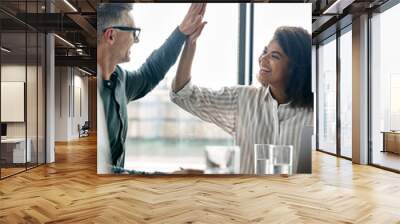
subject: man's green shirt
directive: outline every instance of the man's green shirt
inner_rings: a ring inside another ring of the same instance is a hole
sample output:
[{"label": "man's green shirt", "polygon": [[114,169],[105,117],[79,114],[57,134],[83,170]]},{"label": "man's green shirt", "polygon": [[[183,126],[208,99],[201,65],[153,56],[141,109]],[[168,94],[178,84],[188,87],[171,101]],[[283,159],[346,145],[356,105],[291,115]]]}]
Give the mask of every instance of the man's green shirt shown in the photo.
[{"label": "man's green shirt", "polygon": [[127,110],[127,104],[146,95],[149,92],[162,80],[172,65],[174,65],[178,57],[187,36],[181,32],[177,27],[160,48],[154,51],[142,66],[136,71],[127,71],[117,65],[109,80],[99,80],[100,89],[100,93],[103,103],[109,138],[112,165],[122,167],[124,166],[125,152],[125,142],[127,135],[127,127],[128,123]]}]

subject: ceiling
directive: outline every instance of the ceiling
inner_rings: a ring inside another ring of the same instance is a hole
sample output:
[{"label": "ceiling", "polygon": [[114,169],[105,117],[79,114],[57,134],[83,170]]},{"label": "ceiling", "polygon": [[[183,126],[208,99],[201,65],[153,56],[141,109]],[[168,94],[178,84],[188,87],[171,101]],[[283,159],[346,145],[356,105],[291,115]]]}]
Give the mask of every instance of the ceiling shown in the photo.
[{"label": "ceiling", "polygon": [[[17,63],[25,59],[25,55],[29,59],[37,57],[37,51],[41,52],[45,45],[37,42],[43,40],[43,36],[36,37],[37,33],[50,32],[57,34],[55,41],[55,57],[56,66],[68,65],[77,66],[88,71],[94,75],[96,72],[96,5],[101,1],[91,0],[48,0],[47,6],[45,0],[0,0],[0,25],[2,32],[2,45],[12,51],[6,54],[2,51],[2,60]],[[20,35],[26,31],[27,35]]]},{"label": "ceiling", "polygon": [[[28,34],[26,40],[24,35],[20,35],[20,33],[31,32],[55,32],[60,38],[55,38],[55,43],[56,65],[70,65],[79,66],[95,74],[96,68],[96,7],[98,3],[107,2],[133,2],[126,0],[49,0],[46,7],[45,0],[0,0],[0,25],[2,32],[2,45],[15,52],[8,55],[10,59],[14,57],[17,58],[27,54],[35,54],[37,44],[41,50],[44,46],[36,41],[36,35]],[[279,0],[270,0],[268,1],[252,1],[256,2],[283,3],[312,3],[312,29],[313,41],[322,39],[334,32],[338,20],[346,21],[345,18],[351,23],[351,17],[367,10],[371,10],[385,3],[388,0],[339,0],[335,7],[333,7],[335,0],[293,0],[289,1]],[[340,26],[345,26],[347,22],[342,22]],[[25,49],[25,42],[29,43],[27,49]]]}]

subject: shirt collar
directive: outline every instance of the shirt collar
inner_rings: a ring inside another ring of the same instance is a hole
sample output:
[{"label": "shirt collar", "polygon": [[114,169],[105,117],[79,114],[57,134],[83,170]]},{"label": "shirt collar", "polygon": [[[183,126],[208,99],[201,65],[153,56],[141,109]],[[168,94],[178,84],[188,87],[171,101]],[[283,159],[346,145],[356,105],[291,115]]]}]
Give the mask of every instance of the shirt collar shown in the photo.
[{"label": "shirt collar", "polygon": [[118,80],[120,79],[120,75],[118,74],[122,73],[122,72],[121,68],[117,65],[115,69],[112,73],[109,80],[103,80],[103,86],[106,88],[114,89]]},{"label": "shirt collar", "polygon": [[116,85],[117,73],[114,71],[111,75],[109,80],[103,80],[103,85],[106,89],[107,88],[113,89],[115,86]]},{"label": "shirt collar", "polygon": [[[276,100],[272,95],[271,91],[270,86],[265,87],[265,86],[260,87],[263,89],[264,93],[264,98],[267,102],[270,101],[272,103],[276,104],[278,107],[278,102]],[[279,107],[286,107],[290,106],[291,101],[288,101],[290,102],[284,104],[280,104]]]},{"label": "shirt collar", "polygon": [[115,80],[121,80],[121,76],[123,73],[123,69],[118,65],[116,65],[116,67],[113,73],[115,77],[114,76]]}]

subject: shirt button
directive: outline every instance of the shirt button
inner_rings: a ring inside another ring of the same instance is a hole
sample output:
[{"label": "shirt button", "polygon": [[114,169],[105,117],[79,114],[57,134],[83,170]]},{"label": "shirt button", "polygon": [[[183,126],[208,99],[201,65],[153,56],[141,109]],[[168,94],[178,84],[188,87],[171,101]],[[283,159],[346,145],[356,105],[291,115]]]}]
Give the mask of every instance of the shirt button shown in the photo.
[{"label": "shirt button", "polygon": [[111,86],[111,83],[109,82],[107,82],[107,86]]}]

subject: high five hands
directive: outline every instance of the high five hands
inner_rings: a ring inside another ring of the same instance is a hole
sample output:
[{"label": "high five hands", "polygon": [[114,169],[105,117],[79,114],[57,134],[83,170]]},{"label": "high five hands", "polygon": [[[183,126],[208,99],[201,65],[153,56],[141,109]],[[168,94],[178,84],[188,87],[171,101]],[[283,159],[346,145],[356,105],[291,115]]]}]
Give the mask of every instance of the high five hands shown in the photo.
[{"label": "high five hands", "polygon": [[187,14],[186,15],[183,20],[179,27],[180,31],[186,35],[188,36],[187,42],[191,45],[195,44],[197,39],[200,35],[204,27],[204,26],[208,23],[203,21],[203,17],[205,12],[206,7],[206,3],[192,3]]}]

